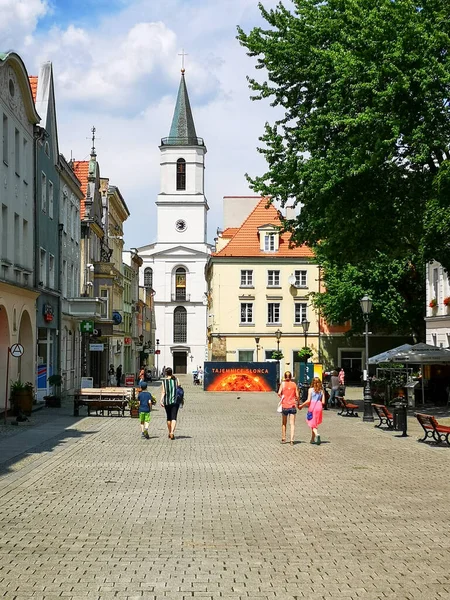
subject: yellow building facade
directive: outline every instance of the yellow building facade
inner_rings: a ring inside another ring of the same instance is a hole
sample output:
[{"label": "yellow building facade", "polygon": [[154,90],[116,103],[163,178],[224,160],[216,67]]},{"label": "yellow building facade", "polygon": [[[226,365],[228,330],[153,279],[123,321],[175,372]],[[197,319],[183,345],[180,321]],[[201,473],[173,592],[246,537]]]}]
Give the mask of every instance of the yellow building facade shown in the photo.
[{"label": "yellow building facade", "polygon": [[[262,198],[240,227],[225,229],[217,240],[216,251],[212,255],[207,265],[208,299],[207,327],[208,333],[208,358],[213,361],[240,362],[260,362],[276,360],[274,352],[280,351],[283,356],[280,360],[280,371],[290,370],[298,377],[300,361],[297,352],[306,345],[313,350],[312,361],[319,362],[320,339],[318,314],[312,306],[309,295],[319,291],[320,279],[318,266],[310,249],[304,246],[296,247],[290,245],[290,233],[280,233],[280,221],[276,209],[272,206],[266,208],[266,199]],[[305,333],[306,322],[309,328]]]}]

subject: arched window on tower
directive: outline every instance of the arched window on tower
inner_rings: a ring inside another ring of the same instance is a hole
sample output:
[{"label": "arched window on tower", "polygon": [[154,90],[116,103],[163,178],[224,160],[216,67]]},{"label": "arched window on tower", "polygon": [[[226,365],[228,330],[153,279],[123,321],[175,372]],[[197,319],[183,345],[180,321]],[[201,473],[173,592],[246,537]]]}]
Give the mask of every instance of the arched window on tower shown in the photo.
[{"label": "arched window on tower", "polygon": [[175,276],[175,301],[186,301],[187,298],[186,293],[186,269],[182,267],[176,269]]},{"label": "arched window on tower", "polygon": [[176,190],[186,190],[186,161],[182,158],[177,159],[176,184]]},{"label": "arched window on tower", "polygon": [[146,267],[144,271],[144,288],[153,288],[153,271],[150,267]]},{"label": "arched window on tower", "polygon": [[177,306],[174,311],[174,334],[173,343],[187,343],[187,312],[185,308],[181,306]]}]

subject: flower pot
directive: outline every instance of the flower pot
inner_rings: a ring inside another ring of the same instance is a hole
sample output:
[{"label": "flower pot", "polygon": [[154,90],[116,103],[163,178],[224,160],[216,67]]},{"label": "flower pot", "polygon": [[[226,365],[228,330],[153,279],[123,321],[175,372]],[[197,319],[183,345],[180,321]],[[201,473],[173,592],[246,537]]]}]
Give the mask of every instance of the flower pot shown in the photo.
[{"label": "flower pot", "polygon": [[130,408],[130,417],[133,418],[138,418],[139,416],[139,408],[132,408],[134,407]]},{"label": "flower pot", "polygon": [[31,390],[16,390],[12,395],[12,401],[16,410],[17,410],[28,416],[31,415],[33,402],[33,396]]}]

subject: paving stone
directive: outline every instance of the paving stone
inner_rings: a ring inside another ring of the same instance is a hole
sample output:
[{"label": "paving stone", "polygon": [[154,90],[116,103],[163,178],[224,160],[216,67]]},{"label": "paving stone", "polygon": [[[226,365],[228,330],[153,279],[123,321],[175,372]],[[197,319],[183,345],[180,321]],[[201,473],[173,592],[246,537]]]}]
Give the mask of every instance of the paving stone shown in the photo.
[{"label": "paving stone", "polygon": [[281,445],[276,394],[216,394],[202,392],[185,377],[186,406],[180,411],[176,440],[168,440],[163,409],[157,408],[152,415],[150,440],[141,440],[137,420],[128,418],[71,417],[71,405],[38,411],[24,428],[0,427],[0,597],[12,598],[107,600],[111,598],[161,600],[192,598],[269,600],[397,600],[442,599],[450,597],[450,546],[445,524],[450,520],[448,464],[450,449],[419,444],[420,428],[409,418],[410,437],[402,439],[358,419],[340,418],[333,409],[324,413],[321,447],[308,445],[309,431],[302,411],[297,417],[295,446]]}]

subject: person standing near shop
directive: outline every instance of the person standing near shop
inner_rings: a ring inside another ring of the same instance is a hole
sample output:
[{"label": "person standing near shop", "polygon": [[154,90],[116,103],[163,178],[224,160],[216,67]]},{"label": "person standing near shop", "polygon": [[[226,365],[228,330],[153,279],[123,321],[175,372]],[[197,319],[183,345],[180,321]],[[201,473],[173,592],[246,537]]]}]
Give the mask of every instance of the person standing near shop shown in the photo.
[{"label": "person standing near shop", "polygon": [[119,387],[121,386],[122,374],[122,366],[121,364],[117,367],[116,372],[116,379],[117,387]]},{"label": "person standing near shop", "polygon": [[345,372],[343,368],[341,366],[338,377],[339,377],[339,384],[340,386],[344,386],[345,384]]},{"label": "person standing near shop", "polygon": [[331,374],[330,382],[331,392],[330,390],[329,406],[335,406],[336,404],[336,396],[338,396],[340,382],[337,370],[333,370]]},{"label": "person standing near shop", "polygon": [[308,426],[311,428],[311,438],[310,443],[320,445],[321,443],[321,439],[318,430],[318,426],[322,423],[323,411],[325,400],[323,386],[320,378],[314,377],[312,381],[311,386],[308,392],[308,397],[306,401],[298,407],[301,409],[305,406],[308,406],[309,408],[306,418]]},{"label": "person standing near shop", "polygon": [[278,395],[279,396],[282,409],[282,435],[281,442],[283,445],[286,441],[286,429],[288,416],[289,416],[290,426],[290,444],[293,445],[295,432],[295,422],[298,403],[299,405],[299,394],[297,385],[292,379],[292,375],[290,371],[286,371],[284,374],[284,379],[279,386]]},{"label": "person standing near shop", "polygon": [[161,388],[161,397],[160,404],[166,411],[168,434],[169,439],[174,440],[175,438],[174,434],[176,427],[177,416],[180,405],[177,396],[177,388],[179,385],[178,379],[174,376],[171,368],[167,367],[165,370],[165,377],[163,380]]}]

